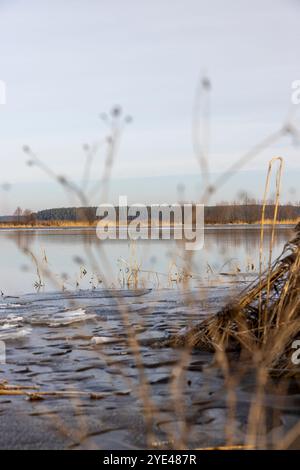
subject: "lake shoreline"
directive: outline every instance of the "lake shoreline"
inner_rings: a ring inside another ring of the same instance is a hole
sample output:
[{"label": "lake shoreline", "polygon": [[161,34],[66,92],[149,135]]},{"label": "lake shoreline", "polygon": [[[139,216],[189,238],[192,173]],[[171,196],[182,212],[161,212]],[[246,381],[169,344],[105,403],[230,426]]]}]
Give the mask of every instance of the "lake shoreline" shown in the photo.
[{"label": "lake shoreline", "polygon": [[[6,224],[8,225],[0,224],[0,232],[8,230],[24,231],[45,230],[58,230],[62,231],[75,230],[95,230],[98,225],[82,224],[58,225],[43,225],[45,224],[37,225],[18,225]],[[245,223],[219,224],[205,224],[204,229],[261,229],[261,224],[257,222],[249,224]],[[296,225],[297,221],[288,223],[282,222],[276,222],[276,229],[292,229]],[[125,230],[131,225],[130,224],[126,225],[109,225],[109,229],[118,229]],[[172,226],[164,225],[166,226],[154,226],[154,228],[158,228],[162,230],[169,230],[179,226],[170,225]],[[264,226],[268,230],[274,226],[270,223],[265,223]],[[149,230],[151,229],[151,225],[143,225],[142,228],[146,228]]]}]

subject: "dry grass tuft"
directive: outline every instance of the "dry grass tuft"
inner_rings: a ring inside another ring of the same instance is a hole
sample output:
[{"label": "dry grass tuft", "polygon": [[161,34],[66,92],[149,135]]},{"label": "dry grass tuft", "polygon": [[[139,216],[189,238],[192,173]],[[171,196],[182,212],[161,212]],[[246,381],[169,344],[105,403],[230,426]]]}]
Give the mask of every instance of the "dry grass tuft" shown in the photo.
[{"label": "dry grass tuft", "polygon": [[295,227],[296,237],[286,244],[281,255],[276,259],[268,270],[241,292],[236,301],[226,305],[215,315],[197,324],[185,334],[172,336],[164,345],[179,347],[185,346],[213,352],[222,351],[242,350],[252,355],[255,351],[259,351],[262,364],[280,373],[284,372],[290,374],[295,371],[290,360],[293,342],[300,333],[300,223]]}]

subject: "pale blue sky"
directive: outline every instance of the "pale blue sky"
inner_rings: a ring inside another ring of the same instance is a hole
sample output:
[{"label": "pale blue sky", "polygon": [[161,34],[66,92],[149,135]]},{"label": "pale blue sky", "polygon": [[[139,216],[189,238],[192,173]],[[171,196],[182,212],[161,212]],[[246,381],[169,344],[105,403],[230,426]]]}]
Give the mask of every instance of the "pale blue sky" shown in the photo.
[{"label": "pale blue sky", "polygon": [[[82,143],[99,141],[106,131],[98,116],[100,112],[108,110],[118,102],[135,120],[126,131],[114,170],[117,185],[118,178],[128,179],[128,191],[132,191],[132,178],[171,176],[168,186],[162,183],[166,179],[154,178],[155,194],[165,200],[171,195],[170,184],[182,178],[188,186],[189,175],[197,175],[198,166],[193,153],[191,134],[192,112],[197,81],[203,70],[212,80],[211,116],[212,138],[210,159],[212,172],[222,171],[238,156],[281,125],[290,107],[291,82],[300,78],[300,0],[294,0],[175,0],[0,0],[0,79],[7,83],[7,104],[0,107],[0,155],[1,171],[0,182],[12,182],[14,186],[1,202],[0,212],[6,212],[17,204],[34,209],[63,205],[66,201],[53,185],[43,185],[47,178],[37,169],[26,167],[22,144],[28,144],[59,173],[78,179],[82,166]],[[247,168],[253,172],[264,172],[269,158],[280,152],[286,159],[286,176],[300,172],[299,148],[293,148],[288,138],[255,159]],[[248,179],[243,176],[224,188],[216,199],[232,198],[238,190],[248,188],[255,196],[262,188],[256,186],[256,178]],[[151,199],[151,185],[137,185],[136,200]],[[104,157],[100,153],[94,177],[102,172]],[[46,189],[37,196],[37,187]],[[300,199],[300,192],[296,192],[293,197]],[[121,190],[126,192],[126,181]]]}]

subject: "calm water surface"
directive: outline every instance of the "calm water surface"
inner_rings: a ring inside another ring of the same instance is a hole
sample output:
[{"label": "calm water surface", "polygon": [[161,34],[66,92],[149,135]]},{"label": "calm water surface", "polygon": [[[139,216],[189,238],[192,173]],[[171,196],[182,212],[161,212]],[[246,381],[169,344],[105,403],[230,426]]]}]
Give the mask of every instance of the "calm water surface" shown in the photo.
[{"label": "calm water surface", "polygon": [[[44,291],[97,287],[126,287],[127,283],[134,281],[131,272],[132,268],[139,269],[138,279],[139,286],[156,287],[173,287],[179,284],[186,264],[186,252],[172,240],[150,240],[133,242],[123,241],[111,241],[99,242],[94,229],[41,229],[39,230],[0,230],[0,255],[1,259],[0,278],[0,289],[7,295],[14,295],[34,291],[38,277],[36,263],[38,263]],[[260,236],[259,229],[242,227],[232,228],[214,228],[206,227],[204,249],[194,253],[188,272],[192,273],[194,281],[206,283],[215,280],[220,283],[223,278],[220,274],[249,273],[254,276],[258,272]],[[293,230],[288,227],[281,227],[277,230],[273,256],[277,256],[281,251],[284,244],[291,236]],[[267,230],[264,243],[264,251],[267,258],[271,232]]]}]

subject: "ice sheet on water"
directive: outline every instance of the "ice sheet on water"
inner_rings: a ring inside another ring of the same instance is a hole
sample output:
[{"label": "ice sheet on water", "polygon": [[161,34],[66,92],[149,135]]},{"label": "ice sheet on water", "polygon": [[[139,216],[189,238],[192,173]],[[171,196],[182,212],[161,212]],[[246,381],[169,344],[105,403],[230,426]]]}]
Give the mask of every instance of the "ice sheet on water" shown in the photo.
[{"label": "ice sheet on water", "polygon": [[23,323],[24,317],[12,314],[9,314],[4,317],[0,317],[0,340],[5,340],[16,339],[21,338],[30,334],[32,330],[30,327],[24,327]]},{"label": "ice sheet on water", "polygon": [[22,304],[12,303],[0,303],[0,309],[15,308],[23,307],[22,306]]},{"label": "ice sheet on water", "polygon": [[22,338],[26,336],[31,334],[32,329],[28,327],[20,327],[20,325],[16,324],[5,324],[0,326],[0,340],[9,340]]},{"label": "ice sheet on water", "polygon": [[87,313],[85,309],[81,308],[73,310],[67,310],[48,313],[50,312],[35,313],[31,316],[26,319],[31,325],[46,325],[51,327],[55,327],[68,325],[74,323],[81,322],[93,319],[96,317],[96,314],[91,313]]},{"label": "ice sheet on water", "polygon": [[18,324],[22,322],[24,320],[22,316],[20,316],[13,314],[8,314],[8,315],[4,317],[0,317],[0,328],[2,325],[9,324]]}]

